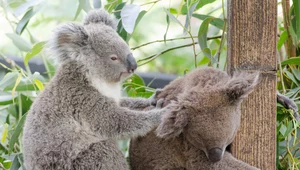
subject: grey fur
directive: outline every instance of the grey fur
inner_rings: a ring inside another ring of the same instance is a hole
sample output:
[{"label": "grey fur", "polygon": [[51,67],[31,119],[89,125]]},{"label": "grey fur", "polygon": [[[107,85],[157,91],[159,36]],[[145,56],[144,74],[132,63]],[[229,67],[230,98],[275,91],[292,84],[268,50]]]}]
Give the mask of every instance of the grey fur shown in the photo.
[{"label": "grey fur", "polygon": [[86,25],[94,23],[95,24],[103,23],[104,24],[110,26],[114,29],[116,29],[117,25],[115,21],[114,22],[115,18],[113,20],[111,16],[109,16],[105,10],[92,10],[94,11],[90,11],[89,14],[84,20],[83,24]]},{"label": "grey fur", "polygon": [[[72,24],[66,24],[59,27],[56,31],[51,41],[50,45],[59,59],[61,64],[56,74],[34,102],[29,112],[25,123],[23,139],[23,146],[25,166],[29,170],[86,170],[91,169],[114,170],[123,170],[128,169],[125,159],[117,147],[115,140],[120,137],[125,136],[136,136],[145,134],[161,122],[161,114],[169,112],[169,108],[159,109],[157,108],[150,111],[135,111],[130,109],[131,105],[146,107],[153,103],[153,99],[138,99],[124,98],[119,99],[118,95],[120,87],[120,82],[132,73],[133,68],[127,69],[135,64],[128,64],[128,56],[131,56],[129,48],[110,25],[100,24],[90,24],[86,25]],[[90,18],[100,17],[106,18],[106,24],[112,22],[107,18],[108,14],[102,10],[89,13],[86,20],[90,20]],[[117,60],[110,58],[115,56]]]}]

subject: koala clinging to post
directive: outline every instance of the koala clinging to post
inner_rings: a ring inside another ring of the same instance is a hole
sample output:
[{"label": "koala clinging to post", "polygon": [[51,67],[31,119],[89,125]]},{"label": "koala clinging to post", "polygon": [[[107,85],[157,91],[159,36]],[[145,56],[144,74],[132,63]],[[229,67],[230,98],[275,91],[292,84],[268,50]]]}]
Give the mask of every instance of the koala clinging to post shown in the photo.
[{"label": "koala clinging to post", "polygon": [[137,64],[130,51],[128,46],[118,35],[115,30],[116,25],[107,12],[101,9],[90,12],[85,19],[83,25],[71,23],[60,26],[56,29],[55,33],[50,42],[50,46],[52,50],[61,63],[54,77],[35,101],[31,107],[26,120],[24,129],[23,142],[25,165],[28,170],[69,170],[78,169],[85,170],[89,169],[118,170],[128,169],[125,158],[119,150],[114,140],[119,137],[124,136],[136,136],[145,134],[160,123],[161,115],[166,112],[170,112],[168,108],[158,108],[148,111],[136,111],[129,109],[132,107],[148,107],[153,103],[154,99],[124,98],[119,97],[121,88],[119,83],[130,75],[137,68]]}]

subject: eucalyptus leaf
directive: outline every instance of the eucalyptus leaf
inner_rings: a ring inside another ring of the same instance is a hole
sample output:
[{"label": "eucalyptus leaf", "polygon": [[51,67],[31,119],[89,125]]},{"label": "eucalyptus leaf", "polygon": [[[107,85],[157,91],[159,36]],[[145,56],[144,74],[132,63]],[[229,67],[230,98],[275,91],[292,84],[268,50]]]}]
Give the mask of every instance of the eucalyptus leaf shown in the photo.
[{"label": "eucalyptus leaf", "polygon": [[7,36],[12,40],[16,47],[22,51],[23,51],[27,52],[31,50],[31,44],[20,36],[14,33],[6,33],[6,37]]},{"label": "eucalyptus leaf", "polygon": [[169,27],[170,23],[170,19],[168,15],[166,15],[167,28],[166,29],[164,36],[164,42],[166,45],[166,39]]},{"label": "eucalyptus leaf", "polygon": [[183,26],[179,20],[173,15],[170,13],[170,11],[164,8],[164,10],[169,17],[169,18],[183,27]]},{"label": "eucalyptus leaf", "polygon": [[82,9],[86,12],[90,11],[92,9],[90,3],[90,1],[88,0],[77,0],[79,1],[79,5],[81,9]]},{"label": "eucalyptus leaf", "polygon": [[299,65],[300,67],[300,57],[292,57],[294,58],[290,58],[281,62],[282,67],[283,66],[288,64],[292,64]]},{"label": "eucalyptus leaf", "polygon": [[188,31],[188,27],[190,24],[191,17],[193,13],[196,8],[197,5],[199,1],[197,2],[196,2],[193,4],[191,6],[186,16],[186,18],[184,27],[185,29],[184,28],[184,32],[185,34],[187,29]]},{"label": "eucalyptus leaf", "polygon": [[277,46],[277,50],[279,51],[284,43],[285,43],[288,38],[288,34],[286,30],[282,32],[278,41]]},{"label": "eucalyptus leaf", "polygon": [[18,140],[21,133],[23,129],[24,124],[27,114],[28,113],[24,114],[18,123],[16,127],[13,132],[12,136],[9,142],[9,152],[12,152],[15,144]]},{"label": "eucalyptus leaf", "polygon": [[296,31],[297,39],[300,39],[300,4],[299,0],[293,0],[293,6],[295,17],[296,23],[295,21],[296,25]]},{"label": "eucalyptus leaf", "polygon": [[19,170],[20,166],[21,168],[21,163],[20,165],[18,157],[16,154],[15,156],[12,163],[10,170]]},{"label": "eucalyptus leaf", "polygon": [[[210,21],[210,24],[222,30],[224,29],[224,20],[220,18],[214,18],[214,19]],[[192,16],[196,18],[201,20],[205,20],[206,18],[210,18],[213,16],[198,14],[192,14]]]},{"label": "eucalyptus leaf", "polygon": [[28,52],[25,57],[24,60],[24,64],[27,65],[28,65],[29,60],[33,57],[40,53],[44,47],[44,46],[46,43],[45,41],[41,41],[43,42],[36,43],[33,47],[31,51],[32,52]]},{"label": "eucalyptus leaf", "polygon": [[15,84],[15,80],[16,81],[19,74],[16,72],[10,72],[6,74],[0,82],[0,90],[2,90],[3,92],[4,88],[6,88],[8,86],[13,85]]},{"label": "eucalyptus leaf", "polygon": [[216,18],[212,17],[209,17],[204,20],[200,26],[198,33],[198,39],[199,45],[201,49],[205,55],[205,56],[209,58],[213,64],[215,63],[219,63],[212,57],[211,50],[208,48],[207,43],[207,39],[208,27],[210,22]]},{"label": "eucalyptus leaf", "polygon": [[16,29],[16,33],[18,34],[22,34],[22,33],[28,24],[30,19],[40,10],[42,6],[41,6],[34,8],[30,8],[30,11],[29,9],[18,23]]},{"label": "eucalyptus leaf", "polygon": [[41,2],[45,1],[43,0],[29,0],[31,1],[26,1],[28,2],[24,3],[17,8],[14,13],[15,16],[18,17],[24,13],[31,7],[41,4]]},{"label": "eucalyptus leaf", "polygon": [[133,31],[135,26],[136,20],[139,14],[140,10],[140,6],[138,5],[129,4],[124,6],[121,11],[121,18],[123,27],[126,31],[127,33],[132,34]]}]

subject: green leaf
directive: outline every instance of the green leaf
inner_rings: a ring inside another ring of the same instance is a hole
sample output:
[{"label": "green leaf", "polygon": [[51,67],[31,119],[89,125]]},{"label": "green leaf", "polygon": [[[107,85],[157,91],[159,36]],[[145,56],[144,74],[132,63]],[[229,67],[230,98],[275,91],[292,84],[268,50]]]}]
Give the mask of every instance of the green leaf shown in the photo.
[{"label": "green leaf", "polygon": [[26,12],[24,16],[22,18],[17,25],[16,29],[16,33],[18,34],[22,34],[23,30],[25,29],[28,24],[30,19],[41,9],[41,5],[40,7],[34,8],[30,8],[30,10]]},{"label": "green leaf", "polygon": [[123,27],[126,31],[127,33],[132,34],[133,30],[134,30],[136,21],[140,11],[140,6],[138,5],[129,4],[124,6],[121,11],[121,18]]},{"label": "green leaf", "polygon": [[[29,83],[20,82],[20,83],[15,89],[15,91],[21,92],[22,91],[33,91],[37,90],[35,86],[33,85],[35,84]],[[11,85],[6,87],[2,90],[5,91],[12,91],[14,87],[15,86]]]},{"label": "green leaf", "polygon": [[281,124],[279,131],[280,132],[282,136],[284,136],[287,130],[287,127],[283,124]]},{"label": "green leaf", "polygon": [[177,10],[174,8],[170,8],[169,10],[171,14],[178,14]]},{"label": "green leaf", "polygon": [[27,114],[28,113],[24,114],[18,123],[18,124],[14,130],[14,131],[11,138],[9,142],[9,152],[13,151],[15,143],[17,142],[22,131],[24,124]]},{"label": "green leaf", "polygon": [[43,41],[41,42],[40,42],[34,45],[31,51],[32,52],[28,52],[25,57],[24,60],[24,64],[28,66],[28,63],[30,59],[40,53],[44,47],[44,46],[46,43],[47,42]]},{"label": "green leaf", "polygon": [[300,57],[292,57],[294,58],[290,58],[281,62],[282,67],[283,66],[288,64],[292,64],[299,65],[300,67]]},{"label": "green leaf", "polygon": [[[215,18],[209,23],[212,25],[222,30],[223,30],[224,26],[224,20],[220,18]],[[196,18],[201,20],[205,20],[207,18],[211,18],[212,16],[205,15],[199,14],[192,14],[192,16]]]},{"label": "green leaf", "polygon": [[285,43],[288,38],[288,34],[286,30],[283,32],[281,33],[283,34],[281,34],[277,44],[277,50],[279,51],[284,43]]},{"label": "green leaf", "polygon": [[168,31],[170,23],[170,20],[168,15],[166,15],[167,28],[166,29],[164,36],[164,42],[166,45],[166,38]]},{"label": "green leaf", "polygon": [[136,74],[134,74],[124,82],[123,85],[124,90],[127,92],[128,96],[133,97],[139,96],[146,92],[144,80],[139,76]]},{"label": "green leaf", "polygon": [[200,0],[199,4],[197,5],[196,9],[199,9],[208,4],[215,2],[217,0]]},{"label": "green leaf", "polygon": [[6,122],[4,125],[4,129],[2,133],[1,143],[2,142],[3,144],[6,140],[8,133],[8,125]]},{"label": "green leaf", "polygon": [[21,80],[22,76],[22,74],[19,74],[19,75],[12,90],[12,96],[14,99],[14,93],[15,95],[16,88],[19,84]]},{"label": "green leaf", "polygon": [[3,89],[10,85],[13,85],[17,79],[18,75],[18,73],[16,72],[10,72],[6,74],[0,82],[0,90],[5,90]]},{"label": "green leaf", "polygon": [[115,17],[118,19],[122,18],[121,17],[121,11],[126,4],[126,2],[124,2],[119,4],[118,4],[115,9],[117,11],[115,12],[114,13]]},{"label": "green leaf", "polygon": [[80,8],[84,10],[87,14],[88,12],[89,11],[92,9],[90,3],[90,1],[88,0],[79,0],[79,4]]},{"label": "green leaf", "polygon": [[34,79],[34,81],[36,85],[39,89],[41,92],[44,88],[44,86],[42,82],[37,79]]},{"label": "green leaf", "polygon": [[286,70],[284,71],[289,78],[298,86],[300,86],[298,82],[292,73],[290,73],[290,72]]},{"label": "green leaf", "polygon": [[[293,26],[289,26],[288,29],[290,34],[292,38],[292,41],[294,46],[298,46],[298,39],[294,29]],[[296,56],[292,56],[290,57],[294,57]]]},{"label": "green leaf", "polygon": [[197,64],[198,66],[207,65],[210,61],[210,59],[206,57],[203,57],[201,61]]},{"label": "green leaf", "polygon": [[93,4],[94,8],[101,8],[102,5],[101,0],[93,0]]},{"label": "green leaf", "polygon": [[293,0],[294,11],[296,23],[296,34],[298,39],[300,39],[300,4],[299,0]]},{"label": "green leaf", "polygon": [[12,104],[13,103],[13,99],[11,93],[8,93],[0,92],[1,97],[0,98],[0,105],[4,106],[5,105]]},{"label": "green leaf", "polygon": [[291,69],[294,75],[297,79],[298,80],[300,80],[300,71],[298,69],[292,68]]},{"label": "green leaf", "polygon": [[207,40],[208,26],[211,21],[215,19],[214,17],[209,17],[211,18],[206,18],[202,23],[200,26],[198,33],[198,39],[199,45],[201,49],[205,55],[205,56],[209,58],[213,64],[218,62],[212,57],[211,50],[208,48],[207,44]]},{"label": "green leaf", "polygon": [[76,20],[82,10],[81,6],[79,5],[81,4],[79,4],[76,11],[75,15],[74,20]]},{"label": "green leaf", "polygon": [[185,29],[184,28],[184,32],[185,34],[186,30],[188,30],[188,26],[190,25],[190,20],[193,13],[196,8],[197,5],[199,1],[197,2],[192,5],[191,6],[186,16],[186,18],[184,27]]},{"label": "green leaf", "polygon": [[183,27],[183,26],[177,18],[169,12],[170,11],[164,8],[165,13],[166,12],[170,19],[177,23]]},{"label": "green leaf", "polygon": [[37,5],[41,4],[41,2],[45,1],[43,0],[29,0],[31,1],[27,1],[25,4],[24,2],[15,10],[14,15],[18,17],[22,14],[24,13],[30,8]]},{"label": "green leaf", "polygon": [[15,155],[15,156],[12,163],[10,170],[18,170],[21,166],[20,161],[19,163],[18,155]]},{"label": "green leaf", "polygon": [[27,41],[25,40],[20,36],[16,34],[12,33],[6,33],[6,37],[7,36],[12,40],[16,47],[22,51],[23,51],[27,52],[31,50],[31,44]]}]

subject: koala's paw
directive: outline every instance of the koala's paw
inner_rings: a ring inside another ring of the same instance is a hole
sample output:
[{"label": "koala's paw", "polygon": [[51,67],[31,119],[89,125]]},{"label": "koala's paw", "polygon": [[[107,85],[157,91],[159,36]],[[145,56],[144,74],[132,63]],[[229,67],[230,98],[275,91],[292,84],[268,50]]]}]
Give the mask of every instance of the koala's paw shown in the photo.
[{"label": "koala's paw", "polygon": [[156,104],[156,108],[160,108],[158,109],[162,108],[165,100],[166,99],[162,98],[158,100]]},{"label": "koala's paw", "polygon": [[277,93],[277,101],[283,105],[286,109],[290,109],[293,110],[295,119],[298,121],[300,118],[299,114],[298,113],[298,107],[295,102],[291,99],[279,93]]},{"label": "koala's paw", "polygon": [[156,89],[155,93],[149,98],[150,102],[150,105],[156,106],[158,102],[157,98],[159,94],[164,90],[161,89]]}]

